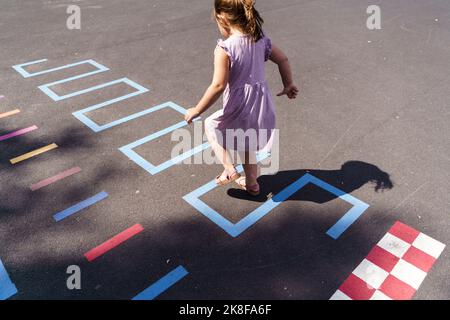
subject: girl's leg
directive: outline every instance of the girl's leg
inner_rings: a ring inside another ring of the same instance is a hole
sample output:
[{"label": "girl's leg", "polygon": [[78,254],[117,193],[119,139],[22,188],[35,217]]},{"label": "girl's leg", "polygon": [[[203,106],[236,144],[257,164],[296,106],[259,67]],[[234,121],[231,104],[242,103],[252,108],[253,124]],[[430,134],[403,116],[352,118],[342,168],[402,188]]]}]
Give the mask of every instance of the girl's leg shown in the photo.
[{"label": "girl's leg", "polygon": [[217,133],[212,124],[212,120],[217,118],[219,113],[216,113],[211,116],[205,120],[205,127],[206,135],[211,146],[215,154],[218,159],[223,165],[225,169],[229,174],[235,172],[235,167],[230,154],[227,150],[223,148],[221,144],[218,142],[218,138]]},{"label": "girl's leg", "polygon": [[257,162],[256,153],[254,152],[245,152],[245,159],[244,168],[246,179],[246,185],[249,186],[254,186],[258,184],[257,180],[258,176],[258,166]]},{"label": "girl's leg", "polygon": [[244,152],[246,153],[240,153],[240,158],[245,160],[243,165],[245,172],[245,176],[237,180],[237,183],[252,196],[260,196],[260,187],[257,181],[259,168],[256,161],[256,152]]}]

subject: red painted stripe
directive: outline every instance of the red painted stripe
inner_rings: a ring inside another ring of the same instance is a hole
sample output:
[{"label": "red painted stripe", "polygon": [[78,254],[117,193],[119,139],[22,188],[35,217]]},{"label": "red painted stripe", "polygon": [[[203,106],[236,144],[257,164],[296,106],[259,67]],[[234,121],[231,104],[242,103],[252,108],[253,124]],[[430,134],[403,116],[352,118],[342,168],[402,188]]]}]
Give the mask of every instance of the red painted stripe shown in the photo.
[{"label": "red painted stripe", "polygon": [[382,248],[378,246],[375,246],[369,254],[366,259],[383,269],[388,272],[391,272],[399,261],[400,259]]},{"label": "red painted stripe", "polygon": [[353,274],[351,274],[349,278],[345,281],[339,289],[341,291],[354,300],[368,300],[372,297],[376,290],[368,284]]},{"label": "red painted stripe", "polygon": [[73,175],[80,172],[82,168],[76,167],[75,167],[56,175],[32,185],[30,188],[33,192],[47,186],[58,181]]},{"label": "red painted stripe", "polygon": [[91,250],[84,255],[90,263],[96,259],[131,238],[144,230],[144,228],[139,224],[137,224],[132,227],[126,230],[107,241],[95,248]]},{"label": "red painted stripe", "polygon": [[398,222],[396,222],[389,232],[391,234],[411,244],[415,241],[418,236],[419,236],[420,232],[402,223]]},{"label": "red painted stripe", "polygon": [[436,260],[435,258],[420,250],[412,246],[407,252],[403,258],[402,259],[410,263],[423,271],[428,273],[434,264],[435,264]]},{"label": "red painted stripe", "polygon": [[407,284],[393,276],[389,274],[389,276],[382,285],[379,291],[385,294],[394,300],[411,300],[416,292],[416,290]]}]

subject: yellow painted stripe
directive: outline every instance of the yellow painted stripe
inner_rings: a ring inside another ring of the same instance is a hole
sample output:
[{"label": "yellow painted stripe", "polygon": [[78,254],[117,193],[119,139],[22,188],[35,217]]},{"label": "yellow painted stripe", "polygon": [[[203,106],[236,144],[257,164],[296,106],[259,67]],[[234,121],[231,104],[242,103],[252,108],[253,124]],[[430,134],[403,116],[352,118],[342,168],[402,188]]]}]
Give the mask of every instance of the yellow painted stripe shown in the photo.
[{"label": "yellow painted stripe", "polygon": [[14,164],[21,162],[30,158],[46,152],[54,149],[59,147],[54,143],[53,144],[46,146],[36,150],[30,152],[23,155],[10,160],[11,163]]},{"label": "yellow painted stripe", "polygon": [[21,112],[19,111],[21,110],[18,109],[4,113],[1,113],[0,115],[0,119],[3,118],[5,118],[9,116],[14,115]]}]

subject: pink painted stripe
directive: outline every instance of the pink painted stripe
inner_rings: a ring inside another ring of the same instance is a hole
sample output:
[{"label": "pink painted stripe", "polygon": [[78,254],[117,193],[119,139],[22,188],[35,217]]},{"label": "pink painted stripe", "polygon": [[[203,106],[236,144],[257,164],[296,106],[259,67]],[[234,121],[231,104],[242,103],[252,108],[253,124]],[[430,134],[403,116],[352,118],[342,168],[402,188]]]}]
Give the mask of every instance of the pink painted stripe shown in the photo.
[{"label": "pink painted stripe", "polygon": [[0,99],[6,98],[4,96],[4,95],[0,95]]},{"label": "pink painted stripe", "polygon": [[58,181],[66,178],[80,172],[82,168],[76,167],[70,169],[59,174],[44,180],[32,185],[30,188],[33,192],[47,186]]},{"label": "pink painted stripe", "polygon": [[38,127],[36,126],[33,126],[19,130],[13,132],[2,136],[0,136],[0,142],[3,141],[8,140],[8,139],[22,135],[38,129]]},{"label": "pink painted stripe", "polygon": [[84,255],[90,263],[94,260],[123,243],[144,230],[144,228],[139,224],[137,224],[132,227],[126,230],[107,241],[86,253]]}]

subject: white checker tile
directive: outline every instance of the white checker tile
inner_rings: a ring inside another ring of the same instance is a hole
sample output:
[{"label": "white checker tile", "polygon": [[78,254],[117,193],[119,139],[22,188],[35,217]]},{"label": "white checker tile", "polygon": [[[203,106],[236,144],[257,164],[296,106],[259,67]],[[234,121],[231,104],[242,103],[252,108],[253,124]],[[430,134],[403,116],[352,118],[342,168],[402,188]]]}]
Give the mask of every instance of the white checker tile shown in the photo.
[{"label": "white checker tile", "polygon": [[412,246],[408,243],[389,233],[387,233],[383,239],[377,245],[401,259],[410,248]]},{"label": "white checker tile", "polygon": [[371,298],[370,300],[392,300],[392,299],[380,291],[377,290]]},{"label": "white checker tile", "polygon": [[446,246],[442,243],[422,233],[421,233],[414,242],[413,246],[420,250],[437,259],[438,259],[441,254],[445,248]]},{"label": "white checker tile", "polygon": [[379,289],[381,285],[386,279],[390,274],[384,270],[371,262],[365,259],[353,272],[353,274],[360,278],[368,284],[375,289]]},{"label": "white checker tile", "polygon": [[343,291],[338,290],[330,299],[331,300],[352,300],[351,298],[342,292]]},{"label": "white checker tile", "polygon": [[409,285],[415,289],[418,290],[423,281],[428,274],[409,263],[401,259],[394,268],[391,273],[393,276]]}]

